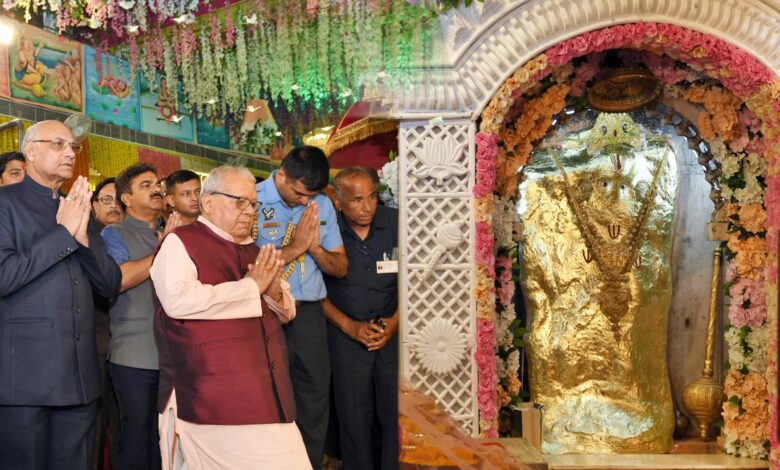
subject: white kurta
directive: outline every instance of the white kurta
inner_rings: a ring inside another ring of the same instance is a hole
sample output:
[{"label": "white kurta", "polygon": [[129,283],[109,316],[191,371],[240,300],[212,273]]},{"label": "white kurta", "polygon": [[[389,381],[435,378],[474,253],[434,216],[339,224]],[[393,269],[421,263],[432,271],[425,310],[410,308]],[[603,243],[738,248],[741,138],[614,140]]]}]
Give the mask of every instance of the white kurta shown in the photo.
[{"label": "white kurta", "polygon": [[[175,389],[164,412],[159,417],[160,446],[164,470],[263,469],[297,470],[311,468],[300,433],[295,423],[244,425],[206,425],[187,422],[177,418]],[[195,265],[189,257],[181,239],[174,234],[169,234],[163,243],[150,271],[157,295],[164,310],[170,317],[185,320],[221,320],[253,317],[262,311],[259,288],[253,280],[246,279],[214,285],[206,285],[199,282]],[[265,296],[266,303],[284,323],[295,317],[295,303],[286,282],[282,281],[283,296],[282,306]],[[198,220],[220,237],[232,241],[232,237],[201,216]],[[254,243],[250,236],[239,244]]]}]

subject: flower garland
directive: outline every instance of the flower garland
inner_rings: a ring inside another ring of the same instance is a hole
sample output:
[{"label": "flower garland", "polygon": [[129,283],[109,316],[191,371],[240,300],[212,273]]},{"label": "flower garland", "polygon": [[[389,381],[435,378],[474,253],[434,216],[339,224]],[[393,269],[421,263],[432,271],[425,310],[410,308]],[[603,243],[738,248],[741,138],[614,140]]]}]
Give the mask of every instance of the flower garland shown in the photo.
[{"label": "flower garland", "polygon": [[497,181],[496,190],[503,197],[509,197],[517,191],[516,184],[516,179],[519,167],[526,164],[533,149],[533,143],[542,138],[547,132],[552,123],[552,117],[563,109],[566,97],[570,89],[568,84],[555,84],[540,96],[527,101],[520,117],[517,121],[508,125],[500,135],[501,144],[498,149],[497,158],[497,166],[501,169],[497,173]]},{"label": "flower garland", "polygon": [[[498,383],[483,355],[495,348],[497,338],[487,336],[498,327],[502,344],[507,342],[505,310],[514,288],[507,280],[508,261],[500,255],[494,266],[483,251],[498,246],[485,238],[504,209],[517,195],[515,176],[518,165],[524,165],[534,138],[544,134],[546,120],[532,104],[542,79],[551,75],[551,82],[560,85],[571,79],[568,95],[577,97],[595,74],[599,59],[592,55],[575,70],[573,59],[612,49],[625,49],[618,54],[627,66],[642,63],[664,83],[664,94],[704,105],[698,124],[722,170],[721,189],[727,202],[732,236],[728,244],[729,263],[726,290],[731,300],[728,313],[731,325],[726,332],[730,367],[725,387],[729,401],[724,404],[724,431],[727,453],[761,458],[767,456],[767,447],[771,445],[770,459],[778,461],[780,446],[773,431],[777,425],[776,354],[777,317],[766,313],[777,311],[777,234],[780,227],[780,82],[751,55],[715,37],[672,25],[638,22],[590,32],[560,43],[523,65],[502,85],[482,115],[480,130],[476,137],[477,180],[474,188],[477,228],[476,298],[477,302],[477,364],[480,369],[478,395],[481,434],[488,435],[495,433],[494,404],[490,399],[500,397],[505,402],[514,398],[504,383]],[[503,376],[514,364],[500,355],[495,369]],[[506,119],[539,125],[518,126],[506,126]],[[720,83],[724,86],[700,85],[702,78]],[[506,243],[506,234],[496,233],[496,240]],[[487,203],[496,191],[497,203]],[[555,85],[549,85],[545,93],[551,93]],[[499,288],[495,289],[497,265]]]},{"label": "flower garland", "polygon": [[[404,0],[383,0],[379,1],[337,0],[310,1],[250,0],[210,11],[209,1],[183,0],[72,0],[67,2],[35,0],[4,0],[4,9],[24,11],[29,21],[33,12],[48,11],[55,13],[60,31],[75,27],[75,34],[85,34],[95,41],[118,45],[119,56],[129,60],[133,74],[139,67],[150,86],[156,79],[156,71],[163,72],[168,82],[174,75],[182,84],[181,104],[185,110],[212,113],[213,107],[207,102],[217,99],[222,114],[242,115],[248,100],[262,98],[269,102],[275,114],[284,116],[315,115],[314,122],[306,123],[310,127],[327,125],[333,111],[341,115],[367,88],[380,84],[392,86],[402,83],[410,67],[425,66],[440,28],[437,12],[411,5]],[[176,50],[173,69],[163,59],[163,35]],[[217,94],[209,87],[199,87],[201,77],[216,85]],[[201,29],[206,29],[211,40],[207,45],[202,42]],[[216,78],[202,70],[209,60]],[[94,34],[84,31],[85,27],[100,30]],[[283,122],[291,127],[298,122]],[[172,19],[176,24],[169,28]]]},{"label": "flower garland", "polygon": [[2,7],[7,10],[23,10],[25,21],[30,21],[32,17],[32,12],[47,11],[55,13],[57,26],[61,32],[70,27],[87,27],[93,30],[111,30],[120,38],[126,35],[126,25],[137,25],[142,32],[148,31],[148,19],[152,18],[155,24],[162,24],[175,17],[181,17],[185,15],[194,15],[200,7],[207,5],[209,1],[185,0],[166,0],[162,1],[140,0],[130,0],[111,2],[103,0],[71,0],[67,1],[17,0],[5,0]]},{"label": "flower garland", "polygon": [[715,108],[728,117],[712,127],[714,132],[711,149],[717,161],[721,162],[723,174],[721,180],[722,194],[727,202],[726,208],[731,235],[727,244],[727,258],[731,259],[726,271],[725,295],[729,299],[728,312],[729,324],[726,328],[725,338],[728,349],[728,370],[725,385],[727,400],[723,405],[725,449],[730,454],[756,458],[766,458],[769,433],[769,392],[766,379],[768,356],[767,296],[765,275],[767,267],[767,245],[765,240],[767,215],[764,205],[766,186],[763,181],[766,170],[766,160],[756,153],[734,153],[747,146],[727,144],[721,139],[747,132],[745,128],[754,126],[750,134],[756,138],[760,127],[750,119],[738,119],[731,104],[725,110],[721,103],[732,103],[732,99],[724,96],[725,90],[709,89],[703,97],[700,90],[694,90],[696,100],[705,104],[704,119],[713,119]]},{"label": "flower garland", "polygon": [[268,155],[272,146],[276,143],[278,139],[276,135],[278,128],[275,122],[271,121],[265,121],[261,123],[259,121],[250,131],[241,133],[238,141],[235,145],[234,149],[261,155]]},{"label": "flower garland", "polygon": [[[410,5],[402,0],[387,0],[375,3],[330,0],[311,3],[310,15],[300,15],[295,2],[256,2],[250,6],[238,5],[198,17],[191,25],[185,22],[163,32],[156,29],[144,36],[143,55],[130,61],[143,70],[148,81],[152,81],[155,69],[164,71],[167,79],[172,75],[182,82],[182,105],[189,110],[210,112],[209,101],[216,100],[221,104],[221,114],[241,115],[249,99],[265,98],[275,110],[284,108],[280,115],[310,113],[309,106],[324,120],[333,110],[342,111],[360,96],[366,86],[375,86],[381,79],[388,84],[396,83],[409,67],[423,65],[422,50],[429,50],[439,24],[434,13]],[[176,51],[173,65],[165,61],[163,49],[155,46],[162,43],[163,34]],[[134,55],[138,48],[132,43],[119,49],[120,56]],[[415,33],[425,29],[425,34]]]},{"label": "flower garland", "polygon": [[395,153],[391,151],[388,160],[378,172],[380,179],[380,199],[389,207],[398,208],[399,182],[399,159],[397,159]]}]

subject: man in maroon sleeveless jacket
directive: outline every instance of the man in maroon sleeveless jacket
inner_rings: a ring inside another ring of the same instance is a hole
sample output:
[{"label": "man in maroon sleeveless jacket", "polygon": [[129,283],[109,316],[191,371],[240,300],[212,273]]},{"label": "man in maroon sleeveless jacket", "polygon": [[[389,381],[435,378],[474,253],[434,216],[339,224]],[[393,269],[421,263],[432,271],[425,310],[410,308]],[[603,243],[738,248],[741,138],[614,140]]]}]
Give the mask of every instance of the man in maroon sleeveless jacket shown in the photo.
[{"label": "man in maroon sleeveless jacket", "polygon": [[229,469],[263,468],[286,469],[310,469],[309,463],[300,433],[295,424],[295,408],[287,361],[287,350],[281,325],[295,316],[295,304],[287,283],[280,278],[281,267],[280,252],[270,245],[256,248],[250,235],[256,200],[253,176],[245,168],[221,167],[212,171],[204,181],[201,198],[202,214],[195,223],[175,229],[163,242],[151,268],[151,277],[160,303],[155,320],[155,332],[160,364],[160,381],[158,402],[163,469],[187,468],[191,470],[216,468]]}]

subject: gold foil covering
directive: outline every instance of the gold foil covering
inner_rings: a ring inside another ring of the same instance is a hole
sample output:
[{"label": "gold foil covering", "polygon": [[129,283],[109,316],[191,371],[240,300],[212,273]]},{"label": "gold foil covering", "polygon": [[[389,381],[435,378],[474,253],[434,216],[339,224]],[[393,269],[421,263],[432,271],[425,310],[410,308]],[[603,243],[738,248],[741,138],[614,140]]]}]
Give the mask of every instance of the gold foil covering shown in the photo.
[{"label": "gold foil covering", "polygon": [[[643,235],[638,238],[639,248],[634,265],[626,274],[621,289],[627,289],[629,299],[620,315],[607,315],[601,303],[612,288],[589,251],[565,192],[562,174],[548,152],[535,152],[533,165],[526,169],[528,180],[521,187],[521,214],[525,229],[522,245],[522,284],[531,321],[527,349],[530,364],[531,400],[544,406],[543,453],[659,453],[671,450],[674,415],[667,366],[667,321],[671,298],[671,276],[670,257],[678,173],[674,152],[665,140],[646,135],[641,148],[634,149],[617,169],[614,156],[604,152],[588,155],[585,131],[569,136],[558,156],[568,176],[570,186],[577,188],[592,228],[606,241],[619,244],[636,224],[645,196],[656,195]],[[651,187],[658,165],[662,165],[653,192]]]}]

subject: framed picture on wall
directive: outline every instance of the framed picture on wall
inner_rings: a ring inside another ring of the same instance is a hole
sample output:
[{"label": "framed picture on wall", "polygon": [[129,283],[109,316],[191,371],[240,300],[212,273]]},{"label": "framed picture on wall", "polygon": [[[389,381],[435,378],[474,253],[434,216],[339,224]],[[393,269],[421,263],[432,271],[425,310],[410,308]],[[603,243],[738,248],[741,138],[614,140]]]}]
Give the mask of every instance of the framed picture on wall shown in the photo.
[{"label": "framed picture on wall", "polygon": [[10,97],[9,67],[8,66],[8,49],[5,45],[0,45],[0,96]]},{"label": "framed picture on wall", "polygon": [[204,111],[203,115],[197,117],[196,122],[196,126],[197,144],[202,145],[229,149],[231,144],[230,139],[227,120],[215,111],[208,116]]},{"label": "framed picture on wall", "polygon": [[128,62],[114,57],[107,53],[101,53],[88,46],[84,46],[86,95],[85,110],[89,117],[98,121],[126,127],[137,130],[141,130],[140,107],[140,95],[138,81],[135,75],[130,73],[130,66]]},{"label": "framed picture on wall", "polygon": [[18,24],[14,42],[7,49],[7,56],[10,96],[17,99],[72,111],[81,111],[83,107],[83,57],[81,45],[28,25]]},{"label": "framed picture on wall", "polygon": [[[145,132],[187,141],[194,141],[194,126],[192,115],[184,112],[181,106],[177,108],[175,102],[168,89],[165,77],[157,72],[155,76],[155,83],[149,83],[145,76],[139,72],[138,77],[140,97],[141,128]],[[181,96],[181,86],[179,83],[178,90],[179,96]]]}]

